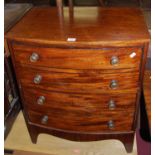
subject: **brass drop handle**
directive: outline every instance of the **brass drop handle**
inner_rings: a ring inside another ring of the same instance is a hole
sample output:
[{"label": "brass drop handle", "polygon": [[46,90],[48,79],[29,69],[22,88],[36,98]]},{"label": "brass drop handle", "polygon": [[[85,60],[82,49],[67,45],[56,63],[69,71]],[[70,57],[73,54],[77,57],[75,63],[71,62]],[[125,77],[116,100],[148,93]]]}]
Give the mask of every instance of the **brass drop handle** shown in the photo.
[{"label": "brass drop handle", "polygon": [[108,121],[108,125],[109,129],[113,129],[115,127],[114,122],[115,121],[112,120]]},{"label": "brass drop handle", "polygon": [[112,89],[116,89],[118,86],[118,82],[116,80],[112,80],[110,84],[110,88]]},{"label": "brass drop handle", "polygon": [[38,61],[39,57],[40,56],[36,53],[32,53],[30,57],[30,61],[33,62],[34,62]]},{"label": "brass drop handle", "polygon": [[115,101],[114,100],[110,100],[108,105],[110,110],[114,110],[116,107]]},{"label": "brass drop handle", "polygon": [[47,124],[48,120],[48,116],[46,115],[44,115],[41,120],[42,125],[43,124]]},{"label": "brass drop handle", "polygon": [[119,58],[116,56],[112,56],[110,61],[111,65],[115,65],[119,63]]},{"label": "brass drop handle", "polygon": [[45,103],[45,97],[44,96],[40,96],[37,100],[37,104],[42,105]]},{"label": "brass drop handle", "polygon": [[33,78],[35,79],[33,80],[35,84],[39,84],[41,81],[42,80],[42,76],[41,75],[37,75]]}]

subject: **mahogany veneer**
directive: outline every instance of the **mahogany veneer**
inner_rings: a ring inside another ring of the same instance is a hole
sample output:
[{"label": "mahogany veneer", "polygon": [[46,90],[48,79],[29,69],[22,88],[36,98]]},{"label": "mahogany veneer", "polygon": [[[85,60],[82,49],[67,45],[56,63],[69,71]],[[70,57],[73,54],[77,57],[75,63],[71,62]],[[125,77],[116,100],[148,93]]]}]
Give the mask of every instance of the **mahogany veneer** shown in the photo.
[{"label": "mahogany veneer", "polygon": [[[117,48],[93,49],[69,49],[49,48],[41,47],[38,49],[37,47],[20,45],[16,44],[12,46],[14,50],[18,52],[15,53],[15,61],[20,64],[25,64],[44,67],[60,68],[75,69],[115,69],[134,68],[139,69],[140,62],[139,60],[141,56],[142,53],[141,48]],[[38,53],[39,55],[39,61],[35,63],[31,62],[30,63],[30,58],[29,58],[32,53],[32,51]],[[112,56],[115,56],[119,57],[120,61],[117,65],[113,66],[109,63]],[[133,59],[132,60],[129,56],[133,50],[138,55]],[[68,55],[65,55],[67,51]]]},{"label": "mahogany veneer", "polygon": [[139,105],[139,99],[142,87],[142,83],[145,64],[149,40],[149,34],[141,11],[136,8],[100,8],[96,7],[82,8],[74,8],[73,14],[69,13],[68,8],[63,9],[63,16],[59,16],[57,8],[45,7],[35,7],[26,14],[24,18],[11,29],[6,35],[8,46],[11,53],[12,57],[24,108],[23,111],[32,142],[36,143],[38,134],[45,133],[76,141],[88,141],[106,139],[117,139],[123,142],[128,152],[132,152],[134,134],[137,122],[137,116]]}]

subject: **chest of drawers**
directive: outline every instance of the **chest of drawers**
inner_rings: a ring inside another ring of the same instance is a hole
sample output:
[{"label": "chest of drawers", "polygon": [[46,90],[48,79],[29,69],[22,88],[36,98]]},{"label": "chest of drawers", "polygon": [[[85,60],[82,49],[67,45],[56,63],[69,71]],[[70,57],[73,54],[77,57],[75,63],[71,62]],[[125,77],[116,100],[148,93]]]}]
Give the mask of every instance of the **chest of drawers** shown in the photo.
[{"label": "chest of drawers", "polygon": [[135,8],[79,8],[74,8],[73,14],[69,14],[68,8],[64,8],[64,14],[60,17],[56,8],[44,7],[35,7],[26,14],[24,18],[11,29],[5,36],[12,58],[23,104],[23,111],[32,142],[36,143],[38,134],[41,133],[46,133],[71,140],[78,141],[91,141],[105,139],[117,139],[123,142],[128,152],[132,151],[133,142],[137,121],[137,115],[142,84],[144,68],[149,40],[149,35],[141,11]]}]

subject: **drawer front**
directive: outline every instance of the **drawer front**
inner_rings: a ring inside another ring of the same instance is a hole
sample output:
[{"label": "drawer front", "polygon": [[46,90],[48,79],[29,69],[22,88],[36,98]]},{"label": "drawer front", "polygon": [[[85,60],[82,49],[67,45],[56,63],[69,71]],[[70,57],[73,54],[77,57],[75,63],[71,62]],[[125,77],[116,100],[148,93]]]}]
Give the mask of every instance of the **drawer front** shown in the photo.
[{"label": "drawer front", "polygon": [[100,95],[90,94],[77,94],[65,93],[51,92],[35,89],[30,89],[24,88],[23,92],[26,106],[30,109],[37,110],[42,110],[49,111],[52,109],[60,109],[65,110],[65,109],[73,111],[83,111],[96,113],[94,112],[102,110],[113,111],[122,111],[127,110],[125,109],[131,110],[135,109],[136,95],[136,93],[132,93],[128,94],[124,93],[125,94],[108,94],[108,93]]},{"label": "drawer front", "polygon": [[17,63],[26,64],[37,66],[41,66],[65,69],[108,69],[106,70],[113,69],[130,68],[134,68],[139,69],[141,54],[141,48],[126,48],[94,49],[69,49],[51,48],[39,47],[13,44],[13,48],[15,57],[15,60]]},{"label": "drawer front", "polygon": [[50,112],[41,113],[34,111],[28,111],[29,121],[36,124],[45,126],[46,127],[50,127],[64,130],[82,132],[106,132],[120,131],[118,132],[124,131],[128,131],[132,130],[133,118],[133,112],[131,112],[126,110],[125,112],[123,111],[119,113],[117,112],[109,112],[101,111],[95,114],[90,112],[80,111],[74,112],[69,110],[62,111],[64,110],[56,110],[56,109]]},{"label": "drawer front", "polygon": [[139,73],[137,72],[121,73],[117,72],[116,74],[98,74],[98,73],[91,75],[88,71],[86,75],[85,71],[84,73],[73,73],[73,74],[62,72],[52,72],[44,70],[34,69],[25,67],[18,67],[18,71],[20,80],[22,85],[28,87],[32,87],[38,89],[38,88],[52,91],[67,92],[74,93],[72,92],[83,93],[101,93],[110,92],[131,91],[136,91],[139,85],[138,78],[139,80]]}]

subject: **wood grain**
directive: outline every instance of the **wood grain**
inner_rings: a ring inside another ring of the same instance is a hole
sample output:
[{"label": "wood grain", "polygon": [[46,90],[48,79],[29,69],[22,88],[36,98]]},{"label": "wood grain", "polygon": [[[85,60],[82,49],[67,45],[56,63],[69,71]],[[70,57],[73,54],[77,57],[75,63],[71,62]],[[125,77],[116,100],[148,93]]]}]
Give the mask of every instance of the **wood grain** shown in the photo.
[{"label": "wood grain", "polygon": [[151,128],[151,71],[150,70],[146,70],[144,76],[143,89],[144,95],[145,103],[147,114],[149,125],[150,130]]},{"label": "wood grain", "polygon": [[[134,132],[136,128],[140,93],[142,89],[142,84],[145,62],[147,54],[147,49],[150,38],[141,10],[134,8],[75,8],[72,15],[67,13],[69,9],[65,8],[61,17],[56,8],[46,7],[34,7],[20,22],[5,35],[10,50],[18,81],[24,109],[24,115],[31,138],[32,142],[36,143],[38,134],[43,133],[48,133],[71,140],[84,141],[115,138],[121,140],[124,144],[128,152],[132,151]],[[107,103],[110,98],[114,98],[117,103],[116,110],[107,109]],[[45,95],[46,99],[46,103],[42,106],[35,104],[39,95]],[[116,65],[111,65],[110,60],[113,55],[119,57],[119,63]],[[33,52],[37,53],[39,57],[38,61],[34,62],[30,62],[30,57]],[[34,84],[34,79],[36,75],[41,75],[42,78],[40,84]],[[112,129],[107,128],[107,122],[112,119],[116,126]],[[47,124],[42,125],[41,120],[46,114],[49,118]],[[110,86],[112,80],[116,80],[118,84],[117,88],[113,89]],[[76,40],[70,42],[70,38]]]},{"label": "wood grain", "polygon": [[[99,141],[93,141],[92,142],[93,136],[90,134],[86,135],[88,136],[83,136],[83,138],[86,137],[90,139],[92,141],[87,142],[81,142],[80,137],[79,134],[65,133],[64,136],[61,135],[61,138],[57,137],[56,132],[43,128],[37,126],[33,129],[38,133],[42,133],[38,137],[37,144],[34,145],[31,141],[23,116],[22,112],[20,112],[10,133],[8,137],[5,141],[5,149],[14,150],[20,150],[33,152],[46,153],[50,155],[60,155],[58,154],[67,155],[71,155],[75,154],[74,150],[76,148],[80,150],[80,154],[93,154],[91,153],[99,154],[97,153],[104,154],[108,154],[113,155],[117,154],[122,155],[137,155],[137,149],[136,138],[134,139],[134,143],[133,152],[132,152],[128,154],[125,149],[123,145],[120,141],[116,139],[116,134],[112,134],[107,136],[108,140],[102,140],[104,138],[102,134],[98,134],[98,136],[101,140]],[[129,132],[131,133],[118,134],[117,138],[119,138],[123,141],[125,140],[129,142],[131,138],[135,135],[133,133]],[[78,142],[67,140],[67,136],[66,137],[66,139],[62,139],[65,135],[71,136],[72,134],[72,140],[75,139],[79,140],[80,142]],[[19,137],[19,132],[20,134],[22,130],[22,135],[21,133]],[[51,135],[52,133],[55,134],[54,136]],[[97,135],[93,137],[96,138],[97,136]],[[43,134],[44,131],[45,134]],[[115,135],[115,140],[114,138]],[[111,136],[111,141],[110,139]],[[52,143],[52,148],[51,146]],[[60,137],[60,133],[59,136]]]},{"label": "wood grain", "polygon": [[[113,92],[129,91],[133,92],[138,90],[139,82],[138,83],[139,77],[139,72],[133,72],[121,74],[119,74],[119,72],[115,74],[89,74],[89,72],[81,74],[70,74],[62,72],[51,72],[44,70],[35,69],[29,68],[23,68],[17,67],[18,73],[20,80],[22,86],[35,88],[38,89],[45,89],[51,91],[67,92],[72,93],[94,93],[99,94],[104,93],[108,92],[106,91]],[[119,86],[115,89],[111,89],[110,84],[112,80],[116,80]],[[42,77],[40,84],[36,84],[33,82],[34,78],[38,75],[41,75]]]},{"label": "wood grain", "polygon": [[[136,8],[118,8],[110,7],[112,8],[89,7],[74,7],[74,15],[72,20],[69,14],[69,8],[64,8],[63,10],[64,18],[59,18],[58,8],[44,7],[35,7],[31,9],[19,23],[7,33],[5,37],[12,40],[28,42],[33,42],[51,44],[63,45],[70,46],[87,45],[91,46],[95,45],[106,46],[122,46],[128,44],[137,44],[137,43],[141,44],[145,42],[149,42],[149,35],[147,27],[145,23],[143,15],[140,9]],[[76,38],[76,42],[68,42],[67,39],[70,38]]]},{"label": "wood grain", "polygon": [[[64,68],[71,69],[104,69],[108,70],[111,69],[115,69],[130,68],[139,69],[140,63],[139,58],[140,60],[142,52],[141,48],[131,47],[133,48],[115,48],[95,49],[70,49],[52,48],[48,48],[44,46],[46,45],[34,46],[18,44],[13,44],[13,48],[15,57],[15,61],[18,63],[44,67],[50,67],[64,69]],[[38,61],[36,62],[31,62],[30,59],[32,53],[37,53],[39,57]],[[114,65],[111,64],[111,60],[113,56],[117,56],[119,60],[118,64]],[[131,57],[134,52],[136,56],[132,57]]]},{"label": "wood grain", "polygon": [[[48,111],[51,109],[50,108],[74,110],[80,111],[84,111],[93,112],[101,110],[99,109],[110,111],[116,111],[120,112],[121,111],[125,111],[126,109],[131,110],[133,110],[135,107],[135,103],[136,97],[137,97],[135,93],[121,93],[123,94],[117,93],[112,93],[98,94],[74,94],[66,93],[52,92],[41,90],[37,91],[39,90],[31,88],[30,89],[24,88],[23,94],[24,96],[25,102],[25,106],[26,104],[30,110],[30,108],[37,109],[43,109]],[[39,105],[37,102],[37,101],[40,96],[44,96],[45,97],[45,101],[43,105]],[[112,109],[109,109],[109,101],[112,100],[115,102],[116,108]]]},{"label": "wood grain", "polygon": [[[35,111],[35,108],[32,112],[32,110],[28,110],[28,113],[29,121],[46,127],[50,127],[55,128],[61,130],[66,130],[69,132],[73,132],[77,131],[82,132],[103,132],[120,131],[118,132],[125,131],[123,132],[132,130],[133,116],[133,111],[118,112],[114,112],[100,111],[91,113],[90,111],[88,112],[84,110],[82,111],[78,111],[67,109],[63,110],[62,108],[61,111],[59,107],[59,109],[54,108],[56,109],[50,109],[50,110],[43,113],[43,109],[42,109]],[[48,121],[45,125],[41,123],[42,118],[46,115],[49,117]],[[109,129],[108,125],[108,121],[113,120],[115,127],[111,129]]]}]

